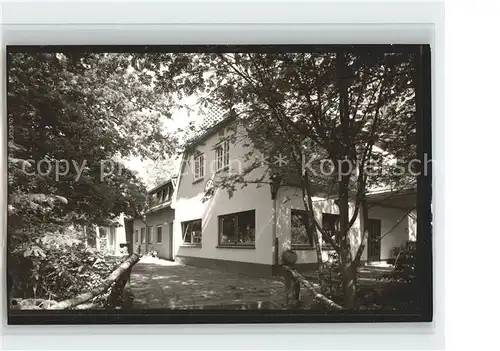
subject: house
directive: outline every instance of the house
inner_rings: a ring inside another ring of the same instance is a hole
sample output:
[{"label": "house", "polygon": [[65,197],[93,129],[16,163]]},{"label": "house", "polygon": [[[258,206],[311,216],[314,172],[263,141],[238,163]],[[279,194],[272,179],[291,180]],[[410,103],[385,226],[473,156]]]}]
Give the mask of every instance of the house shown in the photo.
[{"label": "house", "polygon": [[119,255],[123,252],[126,247],[128,242],[126,232],[127,220],[124,214],[120,214],[114,221],[113,225],[102,227],[95,227],[96,237],[100,238],[92,244],[97,248],[108,253],[114,255]]},{"label": "house", "polygon": [[[189,265],[266,275],[270,275],[284,251],[291,248],[298,253],[297,268],[314,268],[316,263],[316,253],[308,233],[308,214],[304,211],[301,189],[283,186],[275,189],[269,184],[250,184],[236,191],[230,197],[227,191],[217,186],[217,180],[222,176],[239,172],[245,162],[253,162],[245,159],[244,155],[249,151],[247,143],[234,143],[230,141],[232,134],[244,135],[244,129],[231,119],[225,119],[194,140],[185,151],[176,186],[175,198],[172,205],[175,210],[175,219],[173,223],[173,236],[169,242],[173,255],[164,256]],[[416,192],[409,190],[401,194],[382,190],[368,194],[369,212],[369,232],[362,258],[363,262],[378,262],[393,259],[393,248],[402,244],[416,234],[414,211]],[[322,226],[329,230],[335,227],[338,216],[338,207],[333,199],[318,197],[313,199],[315,217]],[[158,210],[156,220],[150,224],[154,228],[158,223],[172,225],[173,211],[169,201],[166,209]],[[361,243],[360,223],[362,216],[358,216],[351,230],[351,244],[353,253]],[[247,177],[257,179],[264,174],[264,169],[256,168]],[[331,248],[320,240],[324,260],[328,259]],[[350,203],[350,213],[354,212],[354,204]]]},{"label": "house", "polygon": [[174,257],[173,229],[174,217],[174,211],[172,208],[172,202],[174,197],[175,183],[175,179],[171,179],[151,189],[148,193],[150,200],[150,207],[144,218],[137,218],[133,219],[132,229],[133,231],[132,244],[133,252],[144,254],[152,252],[156,252],[158,256],[172,261]]}]

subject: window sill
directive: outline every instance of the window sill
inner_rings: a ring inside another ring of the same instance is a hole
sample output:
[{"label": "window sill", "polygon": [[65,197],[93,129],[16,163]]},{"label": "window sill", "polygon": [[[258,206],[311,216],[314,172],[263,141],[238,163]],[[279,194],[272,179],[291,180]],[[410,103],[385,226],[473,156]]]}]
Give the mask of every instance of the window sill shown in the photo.
[{"label": "window sill", "polygon": [[204,179],[204,177],[203,177],[193,180],[192,184],[196,184],[202,182]]},{"label": "window sill", "polygon": [[229,245],[219,244],[221,245],[217,245],[216,248],[227,249],[255,249],[255,245],[241,245],[243,244],[237,245]]},{"label": "window sill", "polygon": [[200,248],[203,246],[200,244],[181,244],[180,247],[187,248]]},{"label": "window sill", "polygon": [[215,173],[218,173],[223,172],[229,170],[229,165],[223,167],[221,168],[216,170]]},{"label": "window sill", "polygon": [[323,246],[320,248],[324,251],[333,251],[335,250],[334,247],[330,246]]},{"label": "window sill", "polygon": [[308,245],[292,245],[291,248],[293,250],[315,250],[315,247]]}]

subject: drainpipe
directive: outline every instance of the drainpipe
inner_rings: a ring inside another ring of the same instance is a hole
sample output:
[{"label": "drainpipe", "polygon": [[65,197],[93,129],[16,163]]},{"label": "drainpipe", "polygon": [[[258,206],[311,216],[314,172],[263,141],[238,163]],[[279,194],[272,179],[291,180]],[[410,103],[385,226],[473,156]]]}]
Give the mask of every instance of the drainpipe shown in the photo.
[{"label": "drainpipe", "polygon": [[273,274],[276,274],[278,263],[279,265],[279,241],[277,237],[277,203],[276,199],[279,188],[281,182],[281,178],[277,174],[273,174],[271,177],[270,189],[271,193],[271,198],[273,202],[272,221],[273,222],[272,227],[272,237],[274,250],[273,251]]},{"label": "drainpipe", "polygon": [[273,201],[272,222],[273,222],[272,227],[272,235],[274,248],[273,252],[274,256],[273,258],[274,266],[277,267],[279,263],[279,241],[276,234],[277,224],[277,202],[275,197],[271,200]]}]

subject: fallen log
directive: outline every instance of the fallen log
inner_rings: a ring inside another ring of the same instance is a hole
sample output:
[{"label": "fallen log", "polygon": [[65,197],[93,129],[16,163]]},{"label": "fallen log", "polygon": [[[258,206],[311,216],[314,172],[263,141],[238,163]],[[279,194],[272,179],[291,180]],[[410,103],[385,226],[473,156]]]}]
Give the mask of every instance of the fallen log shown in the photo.
[{"label": "fallen log", "polygon": [[49,307],[48,309],[69,309],[77,306],[84,303],[108,290],[109,288],[121,278],[123,274],[127,274],[127,273],[139,260],[140,256],[134,252],[124,260],[117,269],[110,274],[100,285],[88,292],[80,294],[75,297],[57,303]]},{"label": "fallen log", "polygon": [[337,304],[320,293],[316,290],[312,284],[308,281],[299,273],[294,269],[286,265],[281,266],[292,275],[294,279],[296,279],[302,285],[311,292],[314,298],[325,305],[330,309],[335,310],[340,310],[344,308]]}]

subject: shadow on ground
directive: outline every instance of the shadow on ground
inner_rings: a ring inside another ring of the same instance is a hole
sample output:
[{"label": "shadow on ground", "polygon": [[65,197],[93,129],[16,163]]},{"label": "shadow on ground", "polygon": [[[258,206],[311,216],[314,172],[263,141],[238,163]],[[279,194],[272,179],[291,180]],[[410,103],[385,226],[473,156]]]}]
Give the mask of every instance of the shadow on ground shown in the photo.
[{"label": "shadow on ground", "polygon": [[[133,268],[130,281],[132,300],[131,309],[170,309],[175,310],[198,309],[227,309],[231,310],[254,309],[284,309],[285,291],[284,283],[281,277],[258,277],[205,268],[187,266],[165,260],[149,258],[142,258]],[[369,267],[360,268],[358,282],[360,290],[370,291],[379,288],[383,285],[378,278],[389,270]],[[313,306],[313,299],[310,292],[301,288],[301,306]],[[317,273],[304,274],[312,284],[317,283]]]},{"label": "shadow on ground", "polygon": [[130,285],[133,298],[132,308],[149,309],[174,309],[229,308],[237,306],[241,309],[281,309],[284,301],[284,285],[281,279],[277,277],[257,277],[203,268],[182,265],[169,261],[149,259],[142,259],[133,268],[131,276]]}]

